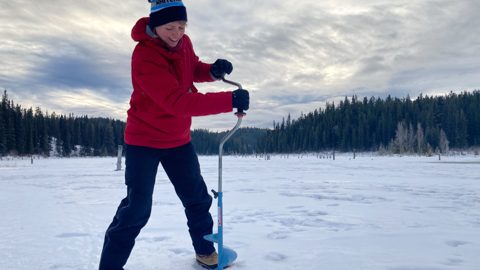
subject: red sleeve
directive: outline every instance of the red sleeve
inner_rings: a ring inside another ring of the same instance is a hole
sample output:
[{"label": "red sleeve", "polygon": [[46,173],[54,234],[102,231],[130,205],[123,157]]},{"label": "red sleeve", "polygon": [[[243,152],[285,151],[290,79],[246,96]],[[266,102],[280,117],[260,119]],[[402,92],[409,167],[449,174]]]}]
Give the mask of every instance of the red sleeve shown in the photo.
[{"label": "red sleeve", "polygon": [[210,71],[212,64],[209,64],[198,61],[194,72],[194,82],[210,82],[215,81],[215,80],[211,74]]},{"label": "red sleeve", "polygon": [[184,44],[191,50],[189,50],[193,57],[192,56],[193,61],[192,65],[194,68],[193,78],[194,82],[210,82],[215,81],[215,80],[211,74],[210,71],[212,64],[208,64],[201,61],[199,59],[194,50],[193,45],[190,39],[186,34],[184,39],[187,44]]},{"label": "red sleeve", "polygon": [[[170,114],[180,116],[198,116],[209,115],[232,111],[232,92],[200,93],[194,93],[182,90],[176,78],[169,71],[169,67],[167,61],[160,57],[143,57],[140,51],[137,51],[132,58],[132,79],[147,96],[157,105],[163,110]],[[200,69],[205,69],[206,65],[200,65]]]}]

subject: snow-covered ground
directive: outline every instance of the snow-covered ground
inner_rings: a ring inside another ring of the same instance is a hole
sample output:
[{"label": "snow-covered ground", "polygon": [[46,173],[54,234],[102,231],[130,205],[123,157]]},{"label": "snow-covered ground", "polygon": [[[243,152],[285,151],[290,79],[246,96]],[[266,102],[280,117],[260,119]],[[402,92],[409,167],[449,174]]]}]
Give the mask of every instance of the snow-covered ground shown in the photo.
[{"label": "snow-covered ground", "polygon": [[[269,160],[257,157],[224,157],[224,204],[225,244],[235,249],[240,256],[232,269],[383,270],[480,270],[480,158],[472,156],[443,157],[440,162],[437,157],[382,157],[365,155],[352,159],[350,155],[338,155],[336,160],[291,155],[287,157],[274,156]],[[116,171],[116,158],[85,158],[53,159],[36,159],[32,165],[29,159],[0,159],[0,270],[62,269],[97,269],[104,233],[112,218],[118,204],[125,194],[123,171]],[[195,264],[182,207],[164,173],[160,172],[157,178],[152,217],[140,235],[127,266],[130,270],[201,269]],[[217,188],[217,157],[200,157],[204,177],[210,188]],[[211,210],[216,219],[216,203]]]}]

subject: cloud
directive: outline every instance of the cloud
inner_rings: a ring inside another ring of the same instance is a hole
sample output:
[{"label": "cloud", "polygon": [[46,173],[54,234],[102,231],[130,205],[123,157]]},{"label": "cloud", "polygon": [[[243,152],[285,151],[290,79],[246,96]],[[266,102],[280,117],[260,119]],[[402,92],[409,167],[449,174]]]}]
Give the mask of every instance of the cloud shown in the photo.
[{"label": "cloud", "polygon": [[30,72],[32,75],[29,80],[42,83],[42,85],[54,87],[70,87],[77,88],[85,87],[96,88],[109,87],[107,86],[119,87],[121,84],[120,80],[128,76],[121,76],[115,73],[115,64],[89,50],[74,44],[70,44],[63,42],[52,42],[52,44],[56,44],[64,48],[69,48],[69,52],[63,52],[56,51],[51,55],[44,55],[39,58],[35,66],[31,68]]},{"label": "cloud", "polygon": [[[234,71],[228,78],[239,82],[252,93],[252,105],[245,124],[267,127],[289,114],[295,117],[324,105],[328,101],[335,101],[354,94],[358,96],[415,95],[422,93],[436,93],[477,89],[480,83],[480,37],[476,34],[480,26],[477,15],[480,11],[480,2],[473,0],[454,1],[450,0],[408,0],[324,1],[305,0],[300,2],[276,1],[239,1],[185,0],[189,18],[188,33],[200,58],[206,62],[212,62],[219,57],[233,61]],[[127,108],[131,89],[130,74],[130,55],[135,44],[130,37],[130,29],[139,17],[148,15],[149,5],[144,1],[69,1],[47,0],[33,1],[19,0],[2,3],[0,17],[2,42],[0,46],[0,87],[6,88],[21,103],[26,103],[65,111],[107,114],[124,119],[124,114],[115,108]],[[231,114],[195,119],[194,127],[221,129],[230,120]],[[200,91],[234,90],[230,86],[218,83],[198,85]],[[69,99],[64,96],[76,96]]]},{"label": "cloud", "polygon": [[78,114],[90,112],[124,119],[124,115],[102,106],[94,110],[85,104],[94,104],[92,95],[85,95],[83,101],[75,99],[65,103],[59,102],[61,95],[76,95],[90,91],[98,94],[96,100],[109,100],[121,108],[128,100],[131,88],[130,77],[130,55],[134,44],[130,41],[128,28],[139,18],[127,16],[129,7],[111,2],[84,1],[48,1],[8,1],[0,12],[2,27],[0,35],[7,40],[0,45],[0,86],[7,89],[12,96],[21,104],[32,106],[39,106],[45,109],[66,113],[72,112]]}]

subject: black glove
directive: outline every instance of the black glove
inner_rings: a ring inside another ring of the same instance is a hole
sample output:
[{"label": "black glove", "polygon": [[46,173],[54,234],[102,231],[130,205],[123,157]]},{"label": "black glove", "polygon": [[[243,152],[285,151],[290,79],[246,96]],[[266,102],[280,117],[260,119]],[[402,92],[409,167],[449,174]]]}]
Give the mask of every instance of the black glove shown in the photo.
[{"label": "black glove", "polygon": [[233,68],[233,67],[232,63],[226,60],[222,59],[217,59],[212,65],[210,69],[211,74],[217,79],[220,79],[224,77],[226,75],[224,74],[229,74],[232,72]]},{"label": "black glove", "polygon": [[240,111],[245,111],[249,109],[249,92],[246,90],[242,89],[238,89],[238,90],[233,91],[232,96],[232,106],[233,108],[237,108]]}]

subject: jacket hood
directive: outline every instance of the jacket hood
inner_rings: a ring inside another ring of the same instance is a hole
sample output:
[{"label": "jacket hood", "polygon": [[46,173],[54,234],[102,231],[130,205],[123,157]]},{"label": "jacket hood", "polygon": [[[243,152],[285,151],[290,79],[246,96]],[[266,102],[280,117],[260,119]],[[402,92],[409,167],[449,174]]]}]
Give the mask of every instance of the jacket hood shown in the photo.
[{"label": "jacket hood", "polygon": [[132,29],[131,34],[132,39],[137,42],[143,41],[146,40],[152,40],[152,42],[155,38],[154,37],[147,34],[147,29],[149,21],[149,17],[143,17],[138,20]]}]

